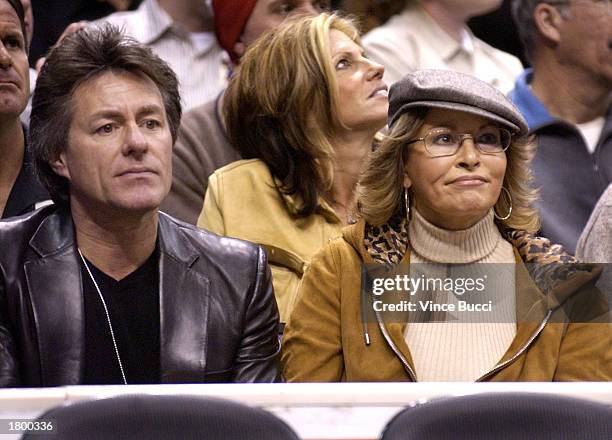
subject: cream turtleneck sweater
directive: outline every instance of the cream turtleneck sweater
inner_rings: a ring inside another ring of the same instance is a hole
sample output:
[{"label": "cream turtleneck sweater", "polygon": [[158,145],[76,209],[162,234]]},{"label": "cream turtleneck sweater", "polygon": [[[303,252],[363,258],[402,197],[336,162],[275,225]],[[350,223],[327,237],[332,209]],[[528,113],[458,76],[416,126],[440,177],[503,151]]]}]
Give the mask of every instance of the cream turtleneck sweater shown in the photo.
[{"label": "cream turtleneck sweater", "polygon": [[[512,246],[503,238],[495,224],[492,211],[472,227],[465,230],[451,231],[442,229],[428,222],[414,209],[413,217],[409,223],[408,229],[411,251],[410,259],[411,267],[426,270],[428,276],[447,276],[459,267],[468,268],[473,272],[488,269],[479,263],[506,263],[507,265],[487,266],[497,273],[499,268],[512,271],[512,276],[495,276],[498,287],[503,288],[503,315],[494,322],[477,322],[487,318],[481,312],[461,315],[460,322],[411,322],[406,327],[405,338],[413,360],[418,381],[474,381],[494,367],[506,351],[516,334],[516,325],[514,321],[515,300],[512,282],[515,259]],[[465,299],[446,292],[434,292],[433,296],[437,302],[450,303]],[[484,292],[502,293],[496,286],[495,281],[491,280]],[[449,265],[445,263],[458,263],[462,266]]]}]

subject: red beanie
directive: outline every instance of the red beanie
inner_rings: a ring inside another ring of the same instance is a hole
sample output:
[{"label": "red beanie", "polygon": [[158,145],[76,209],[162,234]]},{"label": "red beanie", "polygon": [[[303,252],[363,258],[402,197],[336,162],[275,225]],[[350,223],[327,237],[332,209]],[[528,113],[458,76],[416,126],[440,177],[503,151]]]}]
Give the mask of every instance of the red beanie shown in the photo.
[{"label": "red beanie", "polygon": [[214,13],[215,33],[220,44],[229,54],[233,62],[236,62],[239,58],[233,49],[239,38],[255,6],[257,0],[213,0],[212,3]]}]

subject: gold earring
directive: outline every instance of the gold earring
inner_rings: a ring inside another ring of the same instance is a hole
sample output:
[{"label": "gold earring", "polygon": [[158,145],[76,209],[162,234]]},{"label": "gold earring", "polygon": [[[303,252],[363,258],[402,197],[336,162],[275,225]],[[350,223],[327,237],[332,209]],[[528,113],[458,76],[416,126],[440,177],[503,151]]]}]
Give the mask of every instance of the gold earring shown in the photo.
[{"label": "gold earring", "polygon": [[504,190],[507,195],[509,202],[509,208],[508,213],[504,217],[500,217],[497,213],[494,207],[494,217],[498,219],[499,220],[507,220],[511,215],[513,206],[512,205],[512,198],[510,192],[506,188],[502,186],[502,190],[503,192]]}]

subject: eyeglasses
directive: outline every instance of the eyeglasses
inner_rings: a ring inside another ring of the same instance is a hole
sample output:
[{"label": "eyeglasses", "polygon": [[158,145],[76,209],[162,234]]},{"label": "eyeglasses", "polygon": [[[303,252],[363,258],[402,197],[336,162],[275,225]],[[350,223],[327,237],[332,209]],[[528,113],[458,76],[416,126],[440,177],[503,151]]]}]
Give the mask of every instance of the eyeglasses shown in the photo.
[{"label": "eyeglasses", "polygon": [[510,145],[512,137],[511,133],[506,129],[498,127],[486,127],[474,135],[470,134],[461,134],[449,128],[436,128],[431,130],[423,137],[411,140],[406,144],[422,141],[427,151],[431,156],[436,157],[452,156],[456,154],[463,143],[468,138],[472,140],[479,151],[484,154],[498,154],[507,150]]}]

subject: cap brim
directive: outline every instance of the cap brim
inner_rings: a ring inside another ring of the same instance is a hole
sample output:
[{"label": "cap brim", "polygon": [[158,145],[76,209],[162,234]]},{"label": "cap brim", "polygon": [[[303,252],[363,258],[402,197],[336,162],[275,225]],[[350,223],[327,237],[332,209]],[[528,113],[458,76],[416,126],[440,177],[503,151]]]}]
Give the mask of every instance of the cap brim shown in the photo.
[{"label": "cap brim", "polygon": [[415,101],[402,105],[399,109],[395,111],[393,119],[389,120],[388,123],[389,127],[393,125],[399,117],[410,109],[419,108],[439,108],[465,112],[483,117],[499,123],[510,130],[513,134],[518,134],[521,132],[521,128],[517,125],[506,119],[496,114],[483,109],[482,108],[460,103],[449,102],[445,101]]}]

